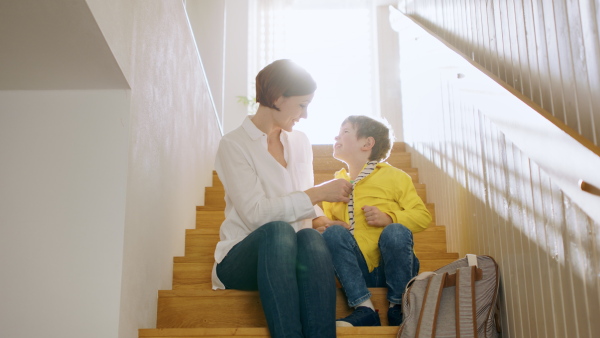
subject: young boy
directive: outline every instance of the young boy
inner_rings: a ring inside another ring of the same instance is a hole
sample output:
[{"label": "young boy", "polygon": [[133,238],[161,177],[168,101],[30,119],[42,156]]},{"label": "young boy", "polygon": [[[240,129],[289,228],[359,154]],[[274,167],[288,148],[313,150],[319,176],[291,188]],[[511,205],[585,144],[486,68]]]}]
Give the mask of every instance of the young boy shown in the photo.
[{"label": "young boy", "polygon": [[333,150],[333,157],[347,164],[348,170],[342,169],[335,174],[335,178],[343,178],[354,184],[349,203],[337,202],[333,203],[323,202],[323,206],[326,216],[333,221],[341,221],[350,225],[349,229],[339,225],[328,226],[324,231],[323,236],[331,253],[336,274],[346,294],[349,306],[356,308],[352,314],[336,321],[336,326],[380,326],[380,320],[371,300],[370,287],[388,287],[387,299],[390,303],[388,314],[389,325],[399,325],[402,321],[401,305],[402,295],[407,284],[419,272],[419,262],[413,251],[413,234],[427,228],[432,219],[422,200],[417,194],[410,176],[403,171],[383,162],[389,155],[392,145],[392,137],[390,129],[382,123],[366,116],[350,116],[343,122]]}]

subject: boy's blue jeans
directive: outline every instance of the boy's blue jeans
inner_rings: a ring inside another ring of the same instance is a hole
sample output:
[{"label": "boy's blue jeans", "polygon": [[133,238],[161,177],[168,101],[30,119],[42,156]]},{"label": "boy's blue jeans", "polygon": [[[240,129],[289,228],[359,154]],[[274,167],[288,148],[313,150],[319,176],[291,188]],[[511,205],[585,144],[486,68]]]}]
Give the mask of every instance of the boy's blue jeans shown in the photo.
[{"label": "boy's blue jeans", "polygon": [[412,278],[418,274],[420,263],[413,251],[414,246],[412,232],[404,226],[400,224],[393,223],[385,227],[380,236],[379,245],[382,260],[377,268],[369,272],[365,259],[353,235],[344,227],[337,225],[327,228],[323,235],[332,257],[336,275],[345,292],[350,307],[355,307],[370,298],[371,294],[367,288],[372,287],[388,287],[387,299],[391,302],[400,304],[407,284]]},{"label": "boy's blue jeans", "polygon": [[[336,337],[335,321],[336,299],[335,277],[330,254],[320,233],[313,229],[302,229],[296,233],[289,223],[276,221],[265,224],[251,233],[242,241],[234,246],[217,266],[217,275],[227,289],[250,290],[258,290],[271,336],[276,337]],[[232,312],[239,309],[231,308]]]}]

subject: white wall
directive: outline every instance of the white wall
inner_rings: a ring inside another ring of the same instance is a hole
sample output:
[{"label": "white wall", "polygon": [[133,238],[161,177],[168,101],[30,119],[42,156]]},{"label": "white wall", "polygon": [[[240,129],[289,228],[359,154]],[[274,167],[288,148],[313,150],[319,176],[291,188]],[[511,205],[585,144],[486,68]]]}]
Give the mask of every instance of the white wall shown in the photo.
[{"label": "white wall", "polygon": [[[3,7],[2,16],[20,14],[22,19],[10,22],[30,24],[35,30],[3,29],[0,41],[18,41],[15,48],[37,41],[30,37],[45,36],[33,51],[42,55],[75,55],[75,59],[52,59],[61,71],[40,67],[42,73],[23,82],[22,72],[11,72],[11,79],[3,78],[0,99],[0,336],[15,338],[44,337],[79,338],[137,337],[137,329],[155,327],[157,290],[171,288],[173,256],[183,254],[185,228],[195,227],[195,206],[203,204],[204,187],[211,185],[213,163],[220,132],[182,1],[146,0],[49,0],[39,7],[34,0],[24,0],[21,6]],[[101,59],[88,63],[88,67],[102,67],[106,71],[81,72],[81,66],[90,52],[77,50],[77,43],[62,43],[65,36],[71,41],[95,39],[92,45],[110,53],[91,53]],[[32,59],[28,48],[22,53],[10,53],[11,66],[27,70],[30,60],[45,60],[37,55]],[[42,11],[34,25],[28,10]],[[15,91],[22,83],[39,91]],[[67,48],[55,54],[54,48]],[[93,90],[69,90],[73,87]],[[70,29],[60,30],[66,24]]]},{"label": "white wall", "polygon": [[[427,199],[435,203],[437,224],[445,225],[449,249],[460,254],[473,253],[493,256],[499,264],[501,286],[499,296],[503,337],[597,337],[600,333],[600,322],[592,319],[600,317],[600,228],[599,197],[580,190],[576,186],[579,178],[599,186],[600,149],[589,140],[568,127],[522,94],[467,58],[460,55],[408,18],[399,15],[397,22],[400,40],[405,136],[421,181],[427,184]],[[469,6],[448,12],[442,22],[463,20],[465,14],[482,12],[469,10]],[[421,4],[419,17],[435,18],[439,7]],[[501,64],[504,58],[495,58],[492,50],[479,50],[488,57],[478,60]],[[513,12],[501,10],[498,16],[511,16]],[[529,92],[538,92],[542,88],[530,87]],[[572,88],[554,89],[567,92]],[[517,40],[526,38],[518,34]],[[456,37],[446,31],[447,36]]]},{"label": "white wall", "polygon": [[220,121],[224,120],[224,77],[225,65],[224,54],[225,50],[226,18],[226,10],[225,12],[226,1],[202,0],[186,0],[186,10],[202,60],[218,114]]},{"label": "white wall", "polygon": [[379,98],[382,118],[385,118],[394,131],[395,142],[404,142],[404,134],[402,118],[402,102],[400,80],[400,59],[397,33],[391,29],[389,22],[389,4],[385,3],[387,1],[378,1],[383,3],[376,7],[377,29],[377,33],[379,84]]},{"label": "white wall", "polygon": [[0,56],[0,90],[98,89],[115,88],[129,88],[119,67],[99,29],[89,8],[84,0],[53,0],[47,1],[21,0],[19,1],[2,1],[0,13],[0,45],[2,49]]},{"label": "white wall", "polygon": [[493,1],[487,3],[426,0],[418,1],[400,0],[397,5],[404,13],[417,18],[424,25],[463,53],[519,92],[534,102],[594,144],[600,146],[600,96],[596,95],[600,90],[600,8],[598,1],[582,0],[557,0],[553,1],[519,0]]},{"label": "white wall", "polygon": [[254,95],[254,73],[249,76],[248,55],[249,42],[248,25],[251,0],[186,0],[186,7],[190,21],[203,62],[214,99],[216,108],[225,133],[239,127],[247,113],[247,108],[237,101],[238,96]]},{"label": "white wall", "polygon": [[104,91],[0,91],[0,267],[0,336],[5,337],[116,337],[118,332],[124,231],[129,131],[129,98],[125,90]]},{"label": "white wall", "polygon": [[220,133],[200,61],[187,20],[183,1],[87,0],[89,5],[108,43],[131,86],[131,119],[123,266],[119,337],[136,337],[138,328],[155,328],[157,290],[171,288],[173,256],[183,255],[185,229],[195,227],[195,205],[203,205],[203,187],[211,185],[213,164]]}]

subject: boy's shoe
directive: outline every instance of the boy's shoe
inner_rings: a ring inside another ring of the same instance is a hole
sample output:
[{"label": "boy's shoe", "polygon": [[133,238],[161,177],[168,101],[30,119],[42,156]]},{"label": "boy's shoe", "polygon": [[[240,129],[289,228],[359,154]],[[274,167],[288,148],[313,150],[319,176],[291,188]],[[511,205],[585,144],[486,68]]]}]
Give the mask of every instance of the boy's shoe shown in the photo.
[{"label": "boy's shoe", "polygon": [[403,317],[401,306],[401,304],[397,304],[388,309],[388,320],[389,326],[398,326],[402,323]]},{"label": "boy's shoe", "polygon": [[380,319],[378,313],[372,309],[368,307],[364,306],[360,306],[355,309],[353,313],[346,317],[336,320],[336,326],[341,327],[366,326],[381,326]]}]

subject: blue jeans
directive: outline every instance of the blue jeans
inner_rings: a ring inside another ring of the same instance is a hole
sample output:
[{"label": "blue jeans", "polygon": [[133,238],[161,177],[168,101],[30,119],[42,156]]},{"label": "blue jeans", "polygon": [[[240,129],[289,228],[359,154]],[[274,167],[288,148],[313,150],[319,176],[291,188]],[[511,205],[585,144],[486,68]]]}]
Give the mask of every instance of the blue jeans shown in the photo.
[{"label": "blue jeans", "polygon": [[414,246],[412,232],[401,224],[389,224],[381,233],[378,244],[381,255],[381,261],[378,267],[369,273],[365,259],[353,235],[344,227],[337,225],[327,228],[323,236],[331,253],[336,274],[345,292],[350,307],[355,307],[371,297],[368,287],[388,287],[387,299],[391,302],[400,304],[407,283],[418,274],[420,263],[413,251]]},{"label": "blue jeans", "polygon": [[315,229],[302,229],[296,233],[289,223],[277,221],[265,224],[251,233],[242,241],[234,246],[217,266],[217,275],[227,289],[258,290],[271,336],[276,337],[336,337],[335,317],[336,305],[335,277],[331,257],[322,236]]}]

